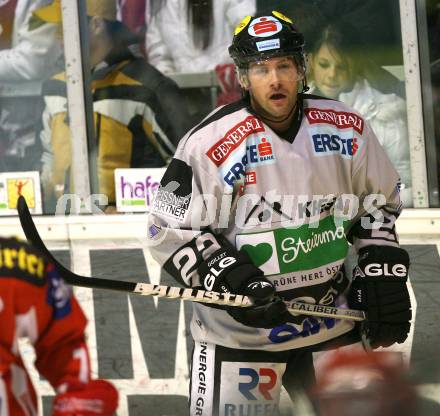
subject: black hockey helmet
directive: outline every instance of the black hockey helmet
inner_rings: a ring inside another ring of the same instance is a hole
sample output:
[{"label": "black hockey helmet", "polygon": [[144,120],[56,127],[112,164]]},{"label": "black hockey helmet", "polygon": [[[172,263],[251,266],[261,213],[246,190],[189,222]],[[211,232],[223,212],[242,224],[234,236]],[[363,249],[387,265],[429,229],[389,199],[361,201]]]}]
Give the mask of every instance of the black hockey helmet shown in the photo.
[{"label": "black hockey helmet", "polygon": [[229,53],[235,64],[240,69],[247,68],[249,63],[253,61],[267,59],[278,56],[294,55],[296,61],[301,67],[305,68],[304,47],[304,36],[296,28],[291,19],[276,11],[272,11],[270,15],[266,14],[262,14],[254,16],[246,16],[239,24],[235,30],[232,44],[229,48]]}]

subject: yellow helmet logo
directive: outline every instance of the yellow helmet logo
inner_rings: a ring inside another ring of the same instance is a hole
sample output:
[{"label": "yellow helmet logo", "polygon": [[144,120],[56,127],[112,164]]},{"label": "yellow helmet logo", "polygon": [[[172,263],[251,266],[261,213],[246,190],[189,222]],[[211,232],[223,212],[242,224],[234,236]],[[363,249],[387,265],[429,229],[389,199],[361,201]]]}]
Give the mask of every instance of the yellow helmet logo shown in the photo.
[{"label": "yellow helmet logo", "polygon": [[278,18],[282,20],[291,24],[293,24],[293,21],[289,18],[283,14],[277,11],[272,11],[272,14]]},{"label": "yellow helmet logo", "polygon": [[234,35],[238,35],[249,23],[251,19],[251,16],[247,15],[236,27],[234,33]]}]

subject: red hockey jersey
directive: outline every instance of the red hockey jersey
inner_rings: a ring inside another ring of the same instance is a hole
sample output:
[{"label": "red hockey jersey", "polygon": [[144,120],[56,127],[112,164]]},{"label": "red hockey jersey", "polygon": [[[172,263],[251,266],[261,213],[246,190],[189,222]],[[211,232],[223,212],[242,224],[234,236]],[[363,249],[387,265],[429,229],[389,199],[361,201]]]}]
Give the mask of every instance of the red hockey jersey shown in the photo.
[{"label": "red hockey jersey", "polygon": [[73,382],[87,383],[90,378],[89,356],[85,341],[84,331],[87,321],[79,305],[53,265],[33,248],[26,244],[17,240],[0,238],[0,416],[37,416],[37,403],[36,394],[22,361],[18,348],[18,338],[28,337],[35,350],[36,356],[35,366],[42,377],[46,378],[55,389],[66,383]]}]

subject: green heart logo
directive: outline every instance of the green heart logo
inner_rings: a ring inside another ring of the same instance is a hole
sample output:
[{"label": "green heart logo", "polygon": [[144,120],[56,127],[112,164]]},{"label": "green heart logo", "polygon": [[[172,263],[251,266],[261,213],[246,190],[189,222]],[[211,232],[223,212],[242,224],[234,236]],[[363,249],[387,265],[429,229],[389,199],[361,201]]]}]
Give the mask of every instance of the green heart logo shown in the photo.
[{"label": "green heart logo", "polygon": [[248,244],[244,245],[240,248],[247,252],[256,267],[263,265],[265,263],[272,257],[273,251],[272,245],[268,243],[260,243],[255,246]]}]

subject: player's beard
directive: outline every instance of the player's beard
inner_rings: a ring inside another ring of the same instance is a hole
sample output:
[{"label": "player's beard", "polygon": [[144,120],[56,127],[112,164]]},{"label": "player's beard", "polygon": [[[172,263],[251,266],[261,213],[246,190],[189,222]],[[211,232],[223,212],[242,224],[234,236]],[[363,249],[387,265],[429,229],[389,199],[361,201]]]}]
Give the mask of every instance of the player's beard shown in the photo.
[{"label": "player's beard", "polygon": [[251,98],[251,106],[264,121],[276,130],[278,125],[282,125],[286,123],[291,119],[292,119],[294,114],[297,107],[297,100],[294,101],[290,107],[290,109],[282,114],[278,115],[274,112],[267,109],[257,100],[251,95],[250,100]]}]

